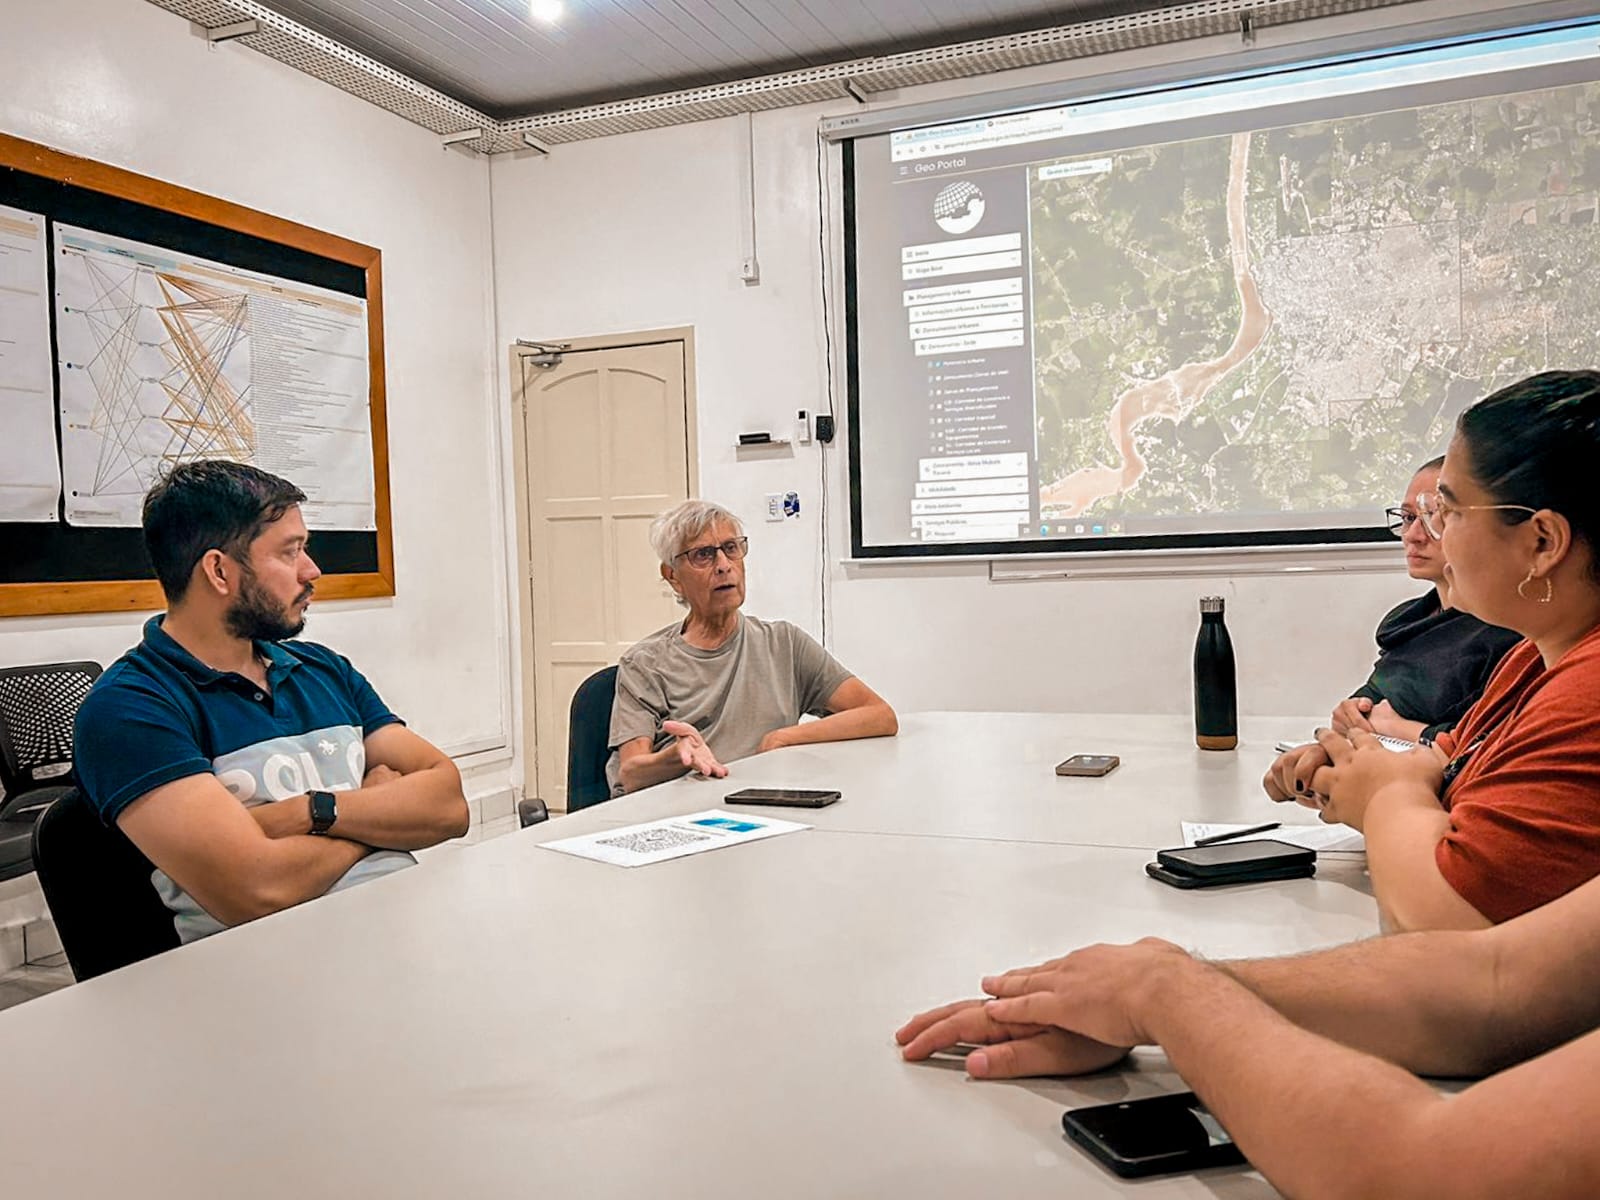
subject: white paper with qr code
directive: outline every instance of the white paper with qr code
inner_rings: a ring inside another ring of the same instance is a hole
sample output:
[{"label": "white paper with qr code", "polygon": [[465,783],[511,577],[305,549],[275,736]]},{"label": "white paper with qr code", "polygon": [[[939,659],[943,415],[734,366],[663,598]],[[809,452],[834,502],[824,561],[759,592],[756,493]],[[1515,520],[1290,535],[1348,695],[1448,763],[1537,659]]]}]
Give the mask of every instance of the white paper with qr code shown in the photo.
[{"label": "white paper with qr code", "polygon": [[805,824],[712,810],[543,843],[544,848],[625,867],[645,865],[811,828]]}]

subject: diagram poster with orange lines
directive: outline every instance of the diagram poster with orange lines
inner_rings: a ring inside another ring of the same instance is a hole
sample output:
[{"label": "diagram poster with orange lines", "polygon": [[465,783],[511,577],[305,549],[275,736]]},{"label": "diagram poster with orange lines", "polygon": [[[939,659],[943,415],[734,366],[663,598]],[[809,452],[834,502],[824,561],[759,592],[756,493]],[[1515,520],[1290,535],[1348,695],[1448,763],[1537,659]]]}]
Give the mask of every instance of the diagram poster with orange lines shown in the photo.
[{"label": "diagram poster with orange lines", "polygon": [[0,439],[0,522],[55,522],[62,483],[55,454],[55,423],[47,277],[48,259],[45,216],[0,204],[0,420],[4,423],[5,437]]},{"label": "diagram poster with orange lines", "polygon": [[376,528],[366,300],[79,227],[55,225],[55,294],[64,513],[71,525],[138,527],[142,496],[171,464],[217,456],[248,463],[294,480],[308,495],[304,516],[312,529],[371,531]]}]

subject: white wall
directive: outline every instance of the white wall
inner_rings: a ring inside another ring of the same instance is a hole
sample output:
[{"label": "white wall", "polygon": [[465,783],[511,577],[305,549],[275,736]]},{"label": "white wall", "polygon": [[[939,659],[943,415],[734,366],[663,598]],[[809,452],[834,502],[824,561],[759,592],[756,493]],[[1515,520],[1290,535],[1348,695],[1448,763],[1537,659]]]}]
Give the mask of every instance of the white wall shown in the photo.
[{"label": "white wall", "polygon": [[[483,746],[469,792],[503,791],[510,782],[509,650],[493,389],[487,165],[480,159],[442,150],[436,137],[411,124],[240,46],[212,48],[183,21],[139,0],[7,0],[0,50],[0,130],[211,194],[382,248],[389,436],[397,589],[394,599],[316,604],[307,635],[347,654],[416,730],[450,751]],[[137,639],[142,616],[105,615],[0,620],[0,665],[88,657],[108,664]]]},{"label": "white wall", "polygon": [[[1228,594],[1247,711],[1318,713],[1366,670],[1376,615],[1415,588],[1399,575],[990,584],[983,565],[857,568],[838,564],[847,539],[842,445],[830,452],[830,552],[822,554],[819,448],[798,448],[791,458],[740,460],[733,447],[741,429],[785,429],[797,408],[823,408],[826,385],[818,242],[815,124],[823,108],[780,110],[753,119],[762,285],[749,289],[737,277],[743,251],[744,117],[558,147],[555,154],[479,160],[441,149],[432,134],[236,45],[213,50],[180,20],[139,0],[8,0],[0,61],[0,129],[382,247],[398,597],[317,605],[311,635],[348,653],[418,730],[453,751],[482,746],[468,792],[486,793],[521,779],[509,749],[516,735],[508,534],[510,463],[503,349],[514,336],[556,337],[682,325],[695,327],[702,488],[752,519],[751,610],[821,629],[823,574],[831,585],[829,640],[843,658],[906,710],[953,707],[1181,711],[1188,706],[1188,656],[1201,592]],[[137,638],[138,617],[88,616],[0,620],[0,665],[86,656],[108,662]],[[1191,44],[904,94],[895,103],[1195,55],[1214,47]],[[803,518],[774,526],[757,521],[764,493],[794,489],[803,495]],[[1343,27],[1400,18],[1379,12],[1349,19]],[[1431,0],[1416,15],[1460,5]],[[1263,44],[1290,33],[1263,29]]]},{"label": "white wall", "polygon": [[[749,611],[792,619],[817,632],[821,625],[820,448],[797,447],[792,457],[739,456],[733,447],[741,429],[788,430],[796,410],[825,408],[826,382],[818,241],[817,121],[849,108],[835,105],[757,114],[753,123],[761,285],[747,288],[737,274],[743,254],[746,122],[742,117],[559,146],[551,156],[502,156],[492,162],[500,342],[519,337],[549,339],[683,325],[695,327],[701,491],[737,510],[751,527]],[[830,451],[829,643],[842,659],[902,709],[1095,709],[1130,712],[1187,712],[1198,596],[1225,594],[1239,662],[1243,711],[1319,714],[1364,679],[1373,657],[1373,628],[1385,609],[1422,589],[1405,577],[1397,554],[1393,572],[990,583],[986,565],[849,566],[843,440]],[[1164,62],[1217,50],[1217,38],[964,84],[909,91],[890,100],[899,103]],[[1260,31],[1260,42],[1351,31],[1380,21],[1420,20],[1461,11],[1464,5],[1430,4],[1402,14],[1374,13],[1304,27]],[[776,526],[763,522],[764,495],[793,489],[802,492],[803,518]]]}]

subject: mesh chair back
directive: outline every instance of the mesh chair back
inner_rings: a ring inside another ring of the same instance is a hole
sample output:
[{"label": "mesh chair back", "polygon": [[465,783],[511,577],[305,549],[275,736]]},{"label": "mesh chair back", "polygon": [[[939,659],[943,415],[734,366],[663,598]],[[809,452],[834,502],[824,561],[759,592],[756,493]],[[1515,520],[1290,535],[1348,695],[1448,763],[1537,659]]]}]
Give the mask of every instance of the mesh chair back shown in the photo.
[{"label": "mesh chair back", "polygon": [[119,829],[105,825],[76,788],[50,806],[33,826],[32,847],[33,865],[75,979],[82,981],[178,946],[179,942],[172,916],[151,884],[152,864]]},{"label": "mesh chair back", "polygon": [[606,778],[606,766],[610,755],[609,734],[618,670],[617,666],[610,666],[593,674],[580,685],[574,694],[569,713],[568,765],[567,772],[567,811],[572,812],[610,799],[610,788]]},{"label": "mesh chair back", "polygon": [[57,788],[72,784],[73,725],[78,709],[102,669],[94,661],[0,668],[0,786],[5,792],[0,811],[15,808],[29,790],[48,787]]}]

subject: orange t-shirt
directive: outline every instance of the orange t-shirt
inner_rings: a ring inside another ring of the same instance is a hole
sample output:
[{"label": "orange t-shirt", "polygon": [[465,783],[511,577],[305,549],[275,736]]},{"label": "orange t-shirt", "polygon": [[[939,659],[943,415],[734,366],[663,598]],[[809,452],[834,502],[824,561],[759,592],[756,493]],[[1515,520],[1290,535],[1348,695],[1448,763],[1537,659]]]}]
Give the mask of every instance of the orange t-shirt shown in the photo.
[{"label": "orange t-shirt", "polygon": [[1600,874],[1600,629],[1596,627],[1547,670],[1537,648],[1525,639],[1506,654],[1481,697],[1451,733],[1438,738],[1439,746],[1460,760],[1460,769],[1443,794],[1451,828],[1435,848],[1436,862],[1447,882],[1486,918],[1498,923],[1543,905]]}]

